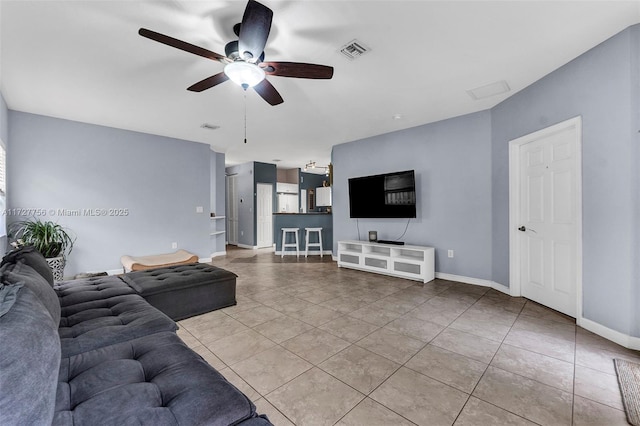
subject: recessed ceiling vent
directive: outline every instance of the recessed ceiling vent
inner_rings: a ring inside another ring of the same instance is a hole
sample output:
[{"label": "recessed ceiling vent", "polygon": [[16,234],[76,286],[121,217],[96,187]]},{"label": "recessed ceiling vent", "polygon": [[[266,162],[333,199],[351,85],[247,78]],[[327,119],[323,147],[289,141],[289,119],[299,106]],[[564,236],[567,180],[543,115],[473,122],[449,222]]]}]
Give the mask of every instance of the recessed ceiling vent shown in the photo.
[{"label": "recessed ceiling vent", "polygon": [[207,123],[205,123],[200,126],[200,127],[205,129],[212,130],[216,130],[220,128],[220,126]]},{"label": "recessed ceiling vent", "polygon": [[467,91],[468,95],[475,100],[479,100],[487,98],[501,94],[509,92],[511,90],[507,82],[502,80],[490,84],[473,89]]},{"label": "recessed ceiling vent", "polygon": [[359,41],[355,39],[345,45],[340,49],[340,53],[341,53],[346,57],[351,60],[357,59],[364,54],[372,50]]}]

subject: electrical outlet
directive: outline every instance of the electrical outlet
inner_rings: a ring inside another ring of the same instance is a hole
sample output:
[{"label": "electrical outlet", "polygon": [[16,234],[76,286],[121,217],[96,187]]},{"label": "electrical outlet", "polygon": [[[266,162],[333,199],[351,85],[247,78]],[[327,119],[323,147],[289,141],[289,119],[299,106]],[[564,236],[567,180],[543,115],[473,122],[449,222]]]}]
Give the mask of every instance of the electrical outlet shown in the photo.
[{"label": "electrical outlet", "polygon": [[196,209],[196,213],[203,213],[203,206],[197,206]]},{"label": "electrical outlet", "polygon": [[453,258],[454,256],[454,250],[448,250],[448,258]]},{"label": "electrical outlet", "polygon": [[172,249],[177,249],[178,247],[178,243],[176,242],[172,242],[171,245]]}]

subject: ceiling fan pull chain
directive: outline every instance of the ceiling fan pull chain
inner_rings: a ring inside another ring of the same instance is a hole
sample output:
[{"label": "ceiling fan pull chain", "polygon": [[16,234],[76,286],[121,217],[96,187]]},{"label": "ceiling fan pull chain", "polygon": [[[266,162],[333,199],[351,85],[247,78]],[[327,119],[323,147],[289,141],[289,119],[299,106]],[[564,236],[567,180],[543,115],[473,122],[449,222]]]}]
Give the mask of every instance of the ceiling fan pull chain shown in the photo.
[{"label": "ceiling fan pull chain", "polygon": [[247,141],[247,101],[246,90],[245,88],[244,97],[244,142],[246,145]]}]

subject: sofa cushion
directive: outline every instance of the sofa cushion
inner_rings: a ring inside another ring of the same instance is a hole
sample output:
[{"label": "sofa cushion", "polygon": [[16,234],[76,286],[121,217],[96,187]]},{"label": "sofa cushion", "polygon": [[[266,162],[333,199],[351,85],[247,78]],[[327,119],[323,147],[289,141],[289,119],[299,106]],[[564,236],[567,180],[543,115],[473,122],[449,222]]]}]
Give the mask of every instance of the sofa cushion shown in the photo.
[{"label": "sofa cushion", "polygon": [[249,399],[184,344],[174,333],[164,332],[105,347],[63,359],[60,366],[54,425],[129,425],[138,424],[161,425],[232,425],[256,416],[254,406]]},{"label": "sofa cushion", "polygon": [[4,256],[0,265],[1,266],[10,263],[16,263],[21,260],[38,272],[52,287],[54,284],[54,279],[52,271],[44,256],[32,246],[25,246],[10,252]]},{"label": "sofa cushion", "polygon": [[17,299],[17,295],[19,291],[23,286],[22,284],[8,285],[0,284],[0,317],[6,314],[11,308],[14,304]]},{"label": "sofa cushion", "polygon": [[64,281],[57,283],[54,287],[59,299],[63,311],[67,307],[90,301],[105,299],[111,297],[129,294],[137,294],[134,290],[127,285],[119,278],[115,276],[100,276],[68,281]]},{"label": "sofa cushion", "polygon": [[87,351],[163,331],[174,331],[178,328],[175,322],[149,304],[116,277],[98,277],[81,280],[63,282],[56,286],[56,291],[59,295],[62,306],[59,331],[63,357],[67,357]]},{"label": "sofa cushion", "polygon": [[24,260],[20,260],[15,263],[11,263],[7,264],[0,269],[0,273],[2,282],[10,284],[22,284],[30,289],[41,301],[48,311],[56,327],[60,320],[60,306],[58,298],[55,292],[46,280],[34,269],[26,264]]},{"label": "sofa cushion", "polygon": [[18,292],[15,302],[9,311],[0,318],[0,340],[2,348],[0,352],[0,425],[46,425],[51,424],[54,414],[56,388],[61,356],[57,325],[53,323],[49,313],[35,293],[24,285]]},{"label": "sofa cushion", "polygon": [[151,304],[162,311],[174,320],[180,320],[197,315],[236,304],[236,281],[237,275],[227,270],[210,265],[198,263],[189,265],[179,265],[123,274],[122,279]]},{"label": "sofa cushion", "polygon": [[131,272],[123,275],[122,278],[126,283],[142,295],[151,295],[161,293],[171,292],[173,288],[177,288],[186,289],[200,286],[204,283],[214,282],[237,278],[236,274],[227,270],[206,264],[197,263],[197,264],[169,266],[150,270]]}]

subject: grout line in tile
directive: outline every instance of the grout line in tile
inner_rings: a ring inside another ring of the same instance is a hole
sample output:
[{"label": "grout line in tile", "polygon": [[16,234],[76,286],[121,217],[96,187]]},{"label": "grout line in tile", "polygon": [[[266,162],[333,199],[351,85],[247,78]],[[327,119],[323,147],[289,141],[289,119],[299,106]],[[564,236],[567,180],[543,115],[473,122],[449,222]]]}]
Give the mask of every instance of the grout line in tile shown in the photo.
[{"label": "grout line in tile", "polygon": [[[487,367],[469,395],[470,395],[460,411],[457,415],[456,419],[458,418],[466,405],[475,391],[480,382],[484,379],[486,374],[488,370],[488,366],[491,366],[495,368],[499,368],[492,365],[498,352],[507,344],[504,342],[506,338],[513,329],[514,326],[517,321],[523,318],[536,318],[533,316],[523,313],[523,311],[526,305],[526,303],[522,304],[517,312],[504,310],[507,312],[512,312],[516,317],[512,324],[509,326],[508,330],[502,339],[498,341],[499,343],[498,349],[495,352],[491,358]],[[467,312],[478,304],[487,294],[490,290],[488,289],[469,306],[460,313],[455,319],[450,322],[432,339],[426,343],[413,355],[406,362],[402,364],[389,375],[386,380],[385,380],[368,394],[369,395],[381,386],[401,368],[407,364],[415,355],[421,351],[429,344],[441,334],[445,329],[452,328],[450,325],[462,315]],[[355,273],[353,274],[342,274],[343,278],[339,281],[340,282],[336,281],[336,286],[331,289],[336,291],[336,297],[347,297],[350,295],[342,293],[343,290],[350,289],[364,291],[369,290],[368,286],[363,283],[367,281],[365,279],[357,281],[357,285],[348,287],[345,283],[352,279]],[[574,332],[573,359],[573,376],[572,399],[572,411],[571,418],[573,423],[574,418],[575,400],[575,383],[577,359],[577,346],[578,348],[577,339],[578,329],[575,325]],[[370,299],[366,301],[363,307],[370,306],[378,301],[391,296],[400,292],[406,289],[411,288],[415,285],[410,285],[406,286],[401,286],[395,287],[396,291],[382,296],[378,294],[376,300],[369,301]],[[358,341],[353,343],[349,342],[351,344],[336,354],[331,356],[334,356],[340,353],[354,345],[359,346],[357,343],[371,334],[377,331],[386,326],[394,320],[392,320],[387,322],[382,326],[376,324],[377,328],[364,336],[361,337]],[[533,350],[522,348],[518,348],[529,352],[560,360],[564,362],[568,362],[564,359],[561,359],[545,354]],[[277,266],[281,266],[285,265],[289,267],[299,265],[298,262],[288,262],[284,263],[277,263]],[[433,297],[434,297],[438,294],[432,296],[415,307],[411,310],[418,308],[424,304]],[[540,383],[537,380],[526,377],[516,373],[511,373]],[[259,301],[254,299],[251,294],[244,296],[259,303]],[[309,324],[313,327],[307,331],[313,330],[313,328],[319,329],[319,326],[313,324]],[[317,303],[309,302],[313,305],[325,307],[321,303]],[[338,380],[343,383],[339,378],[332,375],[331,373],[325,372]],[[484,402],[495,406],[495,404],[485,401],[480,398],[477,398]],[[296,297],[295,294],[290,294],[285,292],[287,296]],[[545,386],[550,386],[554,388],[559,389],[554,386],[549,385],[545,383],[541,383]],[[318,368],[323,371],[319,366],[321,362],[313,366]],[[289,268],[287,273],[292,273],[293,268]],[[512,414],[517,416],[521,418],[525,418],[513,412]],[[327,330],[322,330],[328,333],[334,335],[333,333]],[[345,314],[340,312],[341,316],[349,315],[350,313]],[[270,286],[270,288],[277,289],[277,286]],[[276,343],[276,345],[283,347],[280,343]],[[357,404],[349,411],[350,413],[357,405]],[[562,323],[562,321],[555,321],[555,323]],[[388,409],[393,412],[395,412],[388,407],[384,406]],[[197,341],[202,344],[201,340],[195,339]],[[446,291],[449,287],[446,288],[441,291]],[[270,401],[264,395],[265,400]],[[397,414],[404,418],[400,413],[395,413]],[[509,410],[505,410],[505,411],[512,413]],[[284,313],[282,314],[289,316],[288,314]],[[588,398],[584,398],[591,401],[593,401]],[[295,319],[301,320],[299,317]],[[306,370],[303,374],[310,370]],[[461,355],[466,357],[466,355],[460,354]],[[361,394],[363,392],[357,391]],[[297,270],[300,268],[294,268]],[[367,279],[369,276],[367,273]],[[461,329],[456,331],[462,331]],[[340,337],[339,335],[334,337]],[[425,374],[419,373],[417,373],[423,375]],[[499,408],[504,410],[505,409],[498,407]],[[319,265],[313,265],[316,266],[321,266]],[[303,319],[302,321],[306,323]],[[254,327],[249,327],[252,329]],[[270,338],[269,340],[273,342]],[[490,339],[496,341],[498,340]],[[349,413],[347,412],[345,416]],[[439,294],[443,292],[439,292]],[[444,384],[448,386],[450,385]],[[467,333],[466,331],[463,332]],[[283,349],[287,350],[286,348]],[[565,392],[564,390],[560,389]],[[329,262],[326,263],[329,264]],[[357,276],[360,277],[360,275]]]},{"label": "grout line in tile", "polygon": [[364,400],[369,399],[373,402],[380,405],[390,411],[402,418],[411,424],[418,426],[414,422],[408,419],[404,416],[396,411],[377,401],[373,399],[368,396],[365,396],[365,398],[353,407],[335,423],[334,424],[338,423],[344,418],[360,404],[364,401]]},{"label": "grout line in tile", "polygon": [[261,399],[263,399],[269,403],[272,407],[286,419],[290,421],[294,426],[296,425],[294,421],[291,419],[284,413],[280,410],[264,396],[261,395]]}]

